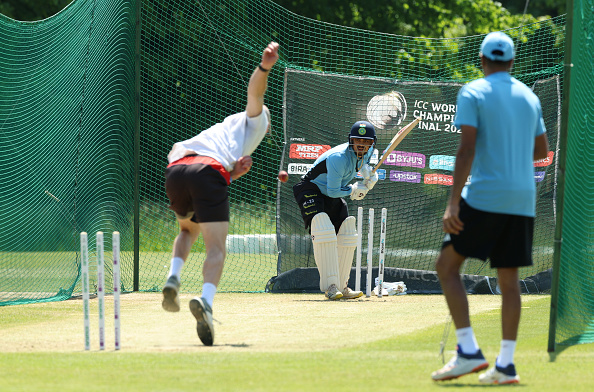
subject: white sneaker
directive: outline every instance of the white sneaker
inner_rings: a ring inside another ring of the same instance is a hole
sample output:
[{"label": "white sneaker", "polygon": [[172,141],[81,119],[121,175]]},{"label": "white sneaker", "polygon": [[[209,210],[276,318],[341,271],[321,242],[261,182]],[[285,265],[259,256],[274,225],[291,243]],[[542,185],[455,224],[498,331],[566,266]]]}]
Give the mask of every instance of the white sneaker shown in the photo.
[{"label": "white sneaker", "polygon": [[168,279],[162,290],[163,295],[162,306],[164,310],[171,312],[179,312],[180,308],[180,303],[178,293],[179,293],[180,283],[179,279],[175,275],[171,275]]},{"label": "white sneaker", "polygon": [[200,339],[205,346],[213,346],[214,336],[214,332],[212,310],[208,303],[201,298],[197,297],[190,301],[189,306],[191,312],[197,321],[197,332]]},{"label": "white sneaker", "polygon": [[342,292],[338,290],[337,286],[334,284],[330,285],[330,286],[325,293],[326,298],[327,298],[331,300],[336,300],[342,298],[343,296]]},{"label": "white sneaker", "polygon": [[479,349],[477,353],[470,355],[464,354],[458,345],[456,355],[441,369],[432,373],[432,379],[435,381],[443,381],[457,378],[464,375],[480,371],[488,367],[488,363],[484,357],[480,349]]},{"label": "white sneaker", "polygon": [[360,297],[363,296],[363,292],[362,291],[358,291],[352,290],[347,286],[342,291],[342,295],[343,293],[342,299],[355,299]]},{"label": "white sneaker", "polygon": [[358,291],[352,290],[348,286],[343,289],[342,290],[342,299],[353,299],[361,297],[363,294],[363,292],[362,291]]},{"label": "white sneaker", "polygon": [[479,382],[487,384],[510,384],[519,383],[520,379],[519,375],[516,372],[514,364],[509,364],[507,367],[503,368],[495,366],[490,369],[485,373],[479,376]]}]

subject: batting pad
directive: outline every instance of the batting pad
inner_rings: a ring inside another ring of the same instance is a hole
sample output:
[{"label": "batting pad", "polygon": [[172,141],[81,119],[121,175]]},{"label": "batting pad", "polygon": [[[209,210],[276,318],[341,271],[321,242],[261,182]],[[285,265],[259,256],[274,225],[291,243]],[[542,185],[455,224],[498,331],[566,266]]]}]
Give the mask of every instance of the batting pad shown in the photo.
[{"label": "batting pad", "polygon": [[353,258],[357,243],[358,235],[356,231],[356,218],[352,216],[348,216],[342,223],[337,236],[337,242],[339,274],[339,280],[342,285],[338,286],[340,290],[348,286],[348,281],[350,276]]},{"label": "batting pad", "polygon": [[340,290],[339,277],[337,242],[337,238],[334,227],[326,213],[318,213],[313,218],[311,224],[311,236],[313,244],[314,256],[320,276],[320,291],[325,292],[331,284],[335,284]]}]

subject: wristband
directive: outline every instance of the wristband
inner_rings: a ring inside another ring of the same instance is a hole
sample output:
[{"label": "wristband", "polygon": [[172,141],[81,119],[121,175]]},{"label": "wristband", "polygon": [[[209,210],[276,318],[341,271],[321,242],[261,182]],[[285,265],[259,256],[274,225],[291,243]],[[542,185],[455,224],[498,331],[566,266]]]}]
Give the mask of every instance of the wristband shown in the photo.
[{"label": "wristband", "polygon": [[258,67],[260,71],[265,72],[269,72],[269,69],[265,69],[265,68],[260,65],[262,64],[259,64]]}]

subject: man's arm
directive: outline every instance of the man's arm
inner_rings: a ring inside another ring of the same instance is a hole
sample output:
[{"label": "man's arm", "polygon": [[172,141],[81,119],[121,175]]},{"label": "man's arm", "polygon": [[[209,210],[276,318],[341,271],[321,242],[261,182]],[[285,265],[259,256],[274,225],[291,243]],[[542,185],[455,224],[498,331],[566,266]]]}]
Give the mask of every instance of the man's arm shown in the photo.
[{"label": "man's arm", "polygon": [[463,224],[459,217],[459,205],[462,191],[469,175],[474,158],[475,150],[477,129],[471,126],[461,125],[461,141],[457,151],[453,179],[453,184],[449,201],[442,219],[444,232],[454,234],[458,234],[463,228]]},{"label": "man's arm", "polygon": [[247,94],[247,99],[246,112],[248,117],[255,117],[261,114],[264,101],[264,95],[267,87],[268,71],[270,71],[280,56],[278,54],[279,45],[277,42],[272,42],[263,50],[261,62],[253,72],[250,78]]},{"label": "man's arm", "polygon": [[253,164],[253,159],[249,156],[242,156],[236,161],[234,168],[230,173],[231,179],[236,180],[249,172]]},{"label": "man's arm", "polygon": [[534,160],[540,160],[546,158],[548,154],[548,139],[545,132],[543,134],[538,136],[535,138],[534,151]]}]

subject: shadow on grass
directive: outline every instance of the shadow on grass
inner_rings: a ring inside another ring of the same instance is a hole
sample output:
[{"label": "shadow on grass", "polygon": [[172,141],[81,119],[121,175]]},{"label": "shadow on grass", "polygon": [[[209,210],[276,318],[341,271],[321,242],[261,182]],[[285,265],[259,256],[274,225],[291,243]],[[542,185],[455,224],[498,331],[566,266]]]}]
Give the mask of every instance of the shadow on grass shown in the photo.
[{"label": "shadow on grass", "polygon": [[530,386],[522,383],[516,384],[501,385],[495,384],[467,384],[459,382],[452,383],[448,383],[445,380],[446,384],[443,382],[436,383],[437,386],[444,388],[463,388],[461,387],[468,388],[501,388],[501,386],[518,388]]},{"label": "shadow on grass", "polygon": [[555,351],[547,353],[549,354],[549,362],[555,362],[558,356],[564,351],[571,347],[579,344],[583,344],[579,339],[581,335],[578,335],[565,340],[561,342],[555,344]]}]

